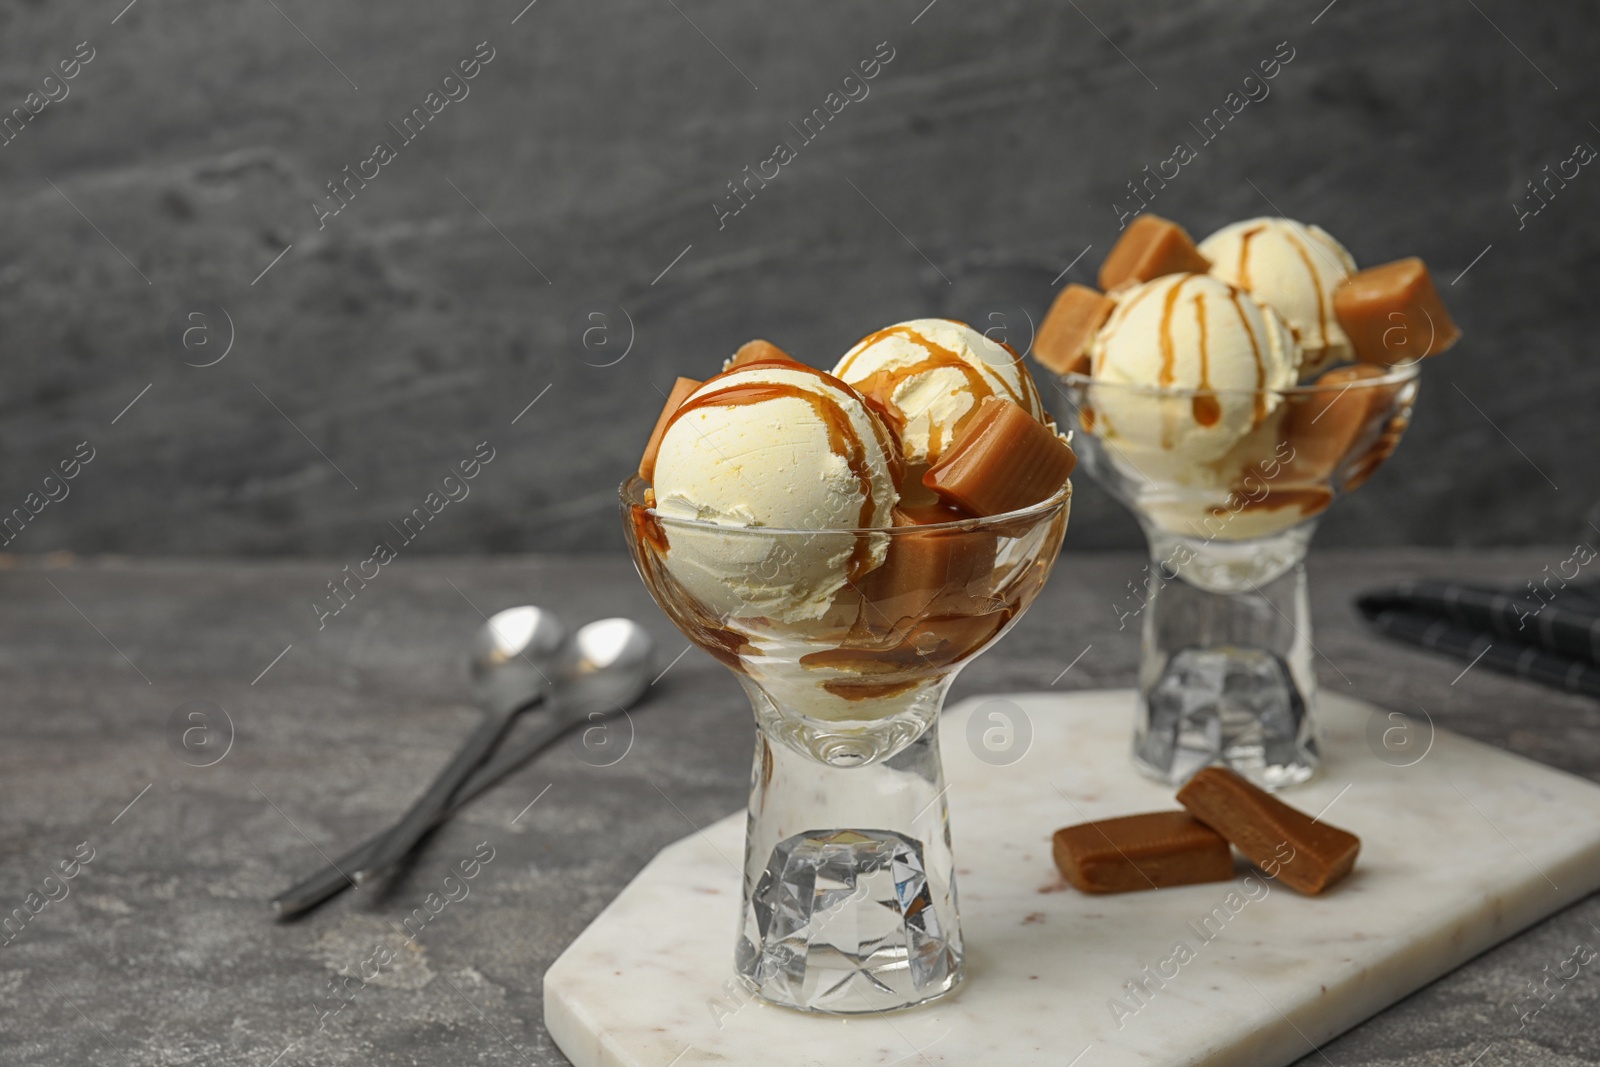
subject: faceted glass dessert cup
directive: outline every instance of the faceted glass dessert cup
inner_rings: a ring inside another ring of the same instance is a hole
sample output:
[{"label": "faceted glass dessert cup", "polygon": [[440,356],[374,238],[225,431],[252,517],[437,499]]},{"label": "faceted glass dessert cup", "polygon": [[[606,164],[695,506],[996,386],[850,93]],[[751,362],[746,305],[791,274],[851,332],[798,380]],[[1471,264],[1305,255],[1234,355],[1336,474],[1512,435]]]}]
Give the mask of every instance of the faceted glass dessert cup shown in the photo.
[{"label": "faceted glass dessert cup", "polygon": [[1115,610],[1123,627],[1136,620],[1143,626],[1133,760],[1140,772],[1178,786],[1207,764],[1222,763],[1269,790],[1311,779],[1321,761],[1315,725],[1316,685],[1304,557],[1321,515],[1335,499],[1358,488],[1392,453],[1408,425],[1418,385],[1415,363],[1337,382],[1258,391],[1179,389],[1109,383],[1078,374],[1058,375],[1064,420],[1074,427],[1074,447],[1091,476],[1134,512],[1146,534],[1151,557],[1143,590],[1133,587]]},{"label": "faceted glass dessert cup", "polygon": [[734,671],[750,698],[759,728],[749,798],[742,901],[734,967],[747,989],[770,1003],[831,1015],[878,1012],[922,1003],[953,990],[961,979],[963,954],[937,722],[947,689],[962,666],[1001,636],[1031,604],[1050,572],[1066,529],[1071,487],[1030,508],[986,518],[871,530],[790,530],[728,526],[661,515],[646,502],[644,481],[636,477],[622,486],[623,514],[636,567],[658,604],[690,640]]}]

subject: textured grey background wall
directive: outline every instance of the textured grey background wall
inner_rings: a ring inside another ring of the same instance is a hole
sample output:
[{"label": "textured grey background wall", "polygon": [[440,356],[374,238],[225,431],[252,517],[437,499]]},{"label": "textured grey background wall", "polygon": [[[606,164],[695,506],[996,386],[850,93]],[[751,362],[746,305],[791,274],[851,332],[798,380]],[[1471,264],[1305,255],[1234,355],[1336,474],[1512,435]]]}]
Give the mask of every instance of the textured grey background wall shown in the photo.
[{"label": "textured grey background wall", "polygon": [[[1366,0],[1043,3],[904,0],[869,4],[674,0],[314,3],[309,0],[34,0],[0,7],[0,339],[0,510],[9,511],[86,440],[94,458],[5,550],[143,553],[363,553],[485,440],[494,459],[409,549],[418,552],[621,548],[612,501],[675,374],[705,375],[738,343],[760,334],[821,365],[877,326],[929,313],[1007,324],[1020,344],[1060,283],[1087,280],[1114,238],[1124,185],[1188,140],[1201,150],[1152,205],[1200,234],[1234,218],[1281,212],[1325,225],[1368,264],[1416,252],[1430,261],[1468,339],[1429,367],[1413,432],[1389,467],[1326,521],[1324,544],[1494,544],[1575,539],[1600,490],[1596,445],[1600,174],[1588,166],[1541,202],[1524,185],[1600,138],[1595,5],[1446,0],[1378,6]],[[1293,52],[1270,89],[1204,145],[1192,128],[1280,46]],[[1132,522],[1091,486],[1081,485],[1069,546],[1134,545]],[[893,58],[809,144],[791,129],[875,53]],[[800,148],[736,215],[726,184],[771,156],[779,140]],[[607,315],[609,345],[581,343],[592,312]],[[356,172],[339,212],[326,183]],[[476,77],[442,83],[463,60]]]}]

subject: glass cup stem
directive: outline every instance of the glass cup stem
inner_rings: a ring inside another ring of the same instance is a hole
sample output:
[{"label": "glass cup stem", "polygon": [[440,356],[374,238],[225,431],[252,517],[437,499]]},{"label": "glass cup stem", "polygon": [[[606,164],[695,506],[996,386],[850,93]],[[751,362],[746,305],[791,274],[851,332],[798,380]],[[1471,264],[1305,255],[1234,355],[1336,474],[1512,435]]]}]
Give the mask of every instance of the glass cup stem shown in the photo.
[{"label": "glass cup stem", "polygon": [[1320,760],[1315,728],[1316,691],[1308,591],[1303,555],[1311,531],[1301,530],[1255,541],[1225,544],[1190,541],[1175,553],[1176,538],[1153,536],[1143,624],[1138,711],[1133,748],[1134,765],[1151,777],[1177,786],[1208,764],[1224,764],[1265,788],[1275,789],[1304,782],[1314,775]]},{"label": "glass cup stem", "polygon": [[761,726],[756,747],[749,802],[742,907],[735,967],[748,989],[769,1002],[803,1010],[840,1014],[877,1012],[919,1004],[952,990],[961,978],[962,952],[954,869],[936,719],[920,736],[888,759],[855,766],[831,766],[796,750]]}]

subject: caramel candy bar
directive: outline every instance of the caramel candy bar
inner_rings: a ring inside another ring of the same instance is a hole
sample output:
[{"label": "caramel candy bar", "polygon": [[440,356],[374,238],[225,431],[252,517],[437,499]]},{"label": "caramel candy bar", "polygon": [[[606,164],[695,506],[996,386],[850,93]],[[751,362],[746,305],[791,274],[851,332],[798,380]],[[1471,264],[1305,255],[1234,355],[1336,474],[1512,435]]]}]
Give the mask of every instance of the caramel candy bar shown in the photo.
[{"label": "caramel candy bar", "polygon": [[1212,266],[1182,227],[1172,221],[1144,213],[1135,219],[1126,229],[1103,263],[1099,273],[1099,283],[1102,290],[1109,291],[1126,283],[1141,283],[1170,273],[1206,273]]},{"label": "caramel candy bar", "polygon": [[1228,880],[1234,875],[1232,853],[1223,837],[1184,811],[1148,813],[1074,825],[1056,831],[1052,838],[1054,862],[1070,884],[1084,893],[1114,893]]},{"label": "caramel candy bar", "polygon": [[1338,321],[1351,340],[1357,358],[1363,362],[1384,365],[1407,363],[1445,351],[1459,339],[1460,333],[1441,300],[1428,270],[1420,258],[1412,257],[1357,272],[1335,289],[1333,304]]},{"label": "caramel candy bar", "polygon": [[1352,450],[1370,419],[1388,406],[1394,390],[1361,385],[1363,380],[1384,376],[1388,369],[1374,364],[1363,363],[1332,369],[1315,381],[1315,392],[1291,395],[1283,426],[1285,438],[1294,451],[1289,467],[1294,482],[1326,480]]},{"label": "caramel candy bar", "polygon": [[1177,799],[1190,813],[1219,833],[1262,870],[1299,892],[1315,896],[1344,877],[1353,868],[1360,845],[1359,837],[1322,822],[1288,806],[1227,768],[1213,766],[1202,769],[1177,793]]},{"label": "caramel candy bar", "polygon": [[655,464],[662,440],[671,417],[693,392],[704,383],[679,376],[676,380],[650,437],[639,465],[639,475],[647,481],[653,481]]},{"label": "caramel candy bar", "polygon": [[919,526],[955,522],[976,517],[959,507],[945,502],[919,483],[916,488],[926,491],[933,500],[928,503],[908,504],[905,497],[892,510],[892,527]]},{"label": "caramel candy bar", "polygon": [[[998,545],[996,533],[970,530],[902,532],[889,536],[884,562],[856,583],[866,604],[861,619],[873,629],[890,629],[904,619],[929,615],[981,614],[992,608],[973,594],[984,592],[994,568]],[[950,521],[963,516],[948,514],[932,521]],[[902,525],[900,511],[896,508],[896,526]]]},{"label": "caramel candy bar", "polygon": [[977,516],[991,516],[1041,503],[1060,490],[1076,465],[1075,455],[1067,443],[1013,402],[993,397],[986,398],[922,480],[944,499]]},{"label": "caramel candy bar", "polygon": [[1039,329],[1033,350],[1036,359],[1044,366],[1058,373],[1088,373],[1090,343],[1115,306],[1113,301],[1092,288],[1070,283],[1056,298]]},{"label": "caramel candy bar", "polygon": [[723,370],[725,372],[756,362],[775,361],[795,362],[786,352],[766,340],[757,339],[745,343],[724,363]]}]

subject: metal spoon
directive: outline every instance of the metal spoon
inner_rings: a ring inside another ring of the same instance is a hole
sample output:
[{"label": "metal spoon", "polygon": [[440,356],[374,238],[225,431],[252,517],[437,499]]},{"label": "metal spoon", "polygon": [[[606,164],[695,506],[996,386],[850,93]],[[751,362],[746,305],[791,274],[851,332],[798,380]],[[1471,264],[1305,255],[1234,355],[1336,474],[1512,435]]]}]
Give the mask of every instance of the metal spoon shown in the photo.
[{"label": "metal spoon", "polygon": [[471,666],[472,688],[475,702],[485,713],[484,720],[437,777],[392,829],[379,849],[351,875],[359,887],[379,876],[404,857],[429,830],[463,781],[490,755],[520,712],[548,691],[566,636],[564,626],[550,613],[529,605],[505,610],[488,619],[476,636]]},{"label": "metal spoon", "polygon": [[[574,654],[566,664],[542,712],[543,721],[526,736],[512,742],[468,778],[434,822],[441,822],[577,725],[598,717],[621,713],[634,704],[647,687],[653,664],[654,641],[642,627],[628,619],[605,619],[581,627],[573,639]],[[342,871],[359,866],[385,838],[381,833],[339,857],[332,866],[282,894],[271,903],[278,919],[289,918],[318,904],[352,884]]]}]

